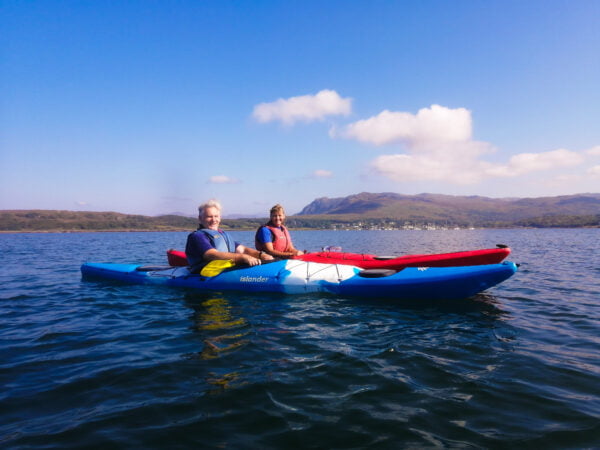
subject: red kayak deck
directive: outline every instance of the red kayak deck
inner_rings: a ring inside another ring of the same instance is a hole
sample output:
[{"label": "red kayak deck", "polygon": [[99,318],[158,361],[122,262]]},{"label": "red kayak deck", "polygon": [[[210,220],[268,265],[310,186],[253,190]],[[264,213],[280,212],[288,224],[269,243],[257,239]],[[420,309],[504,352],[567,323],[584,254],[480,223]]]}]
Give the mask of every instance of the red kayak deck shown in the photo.
[{"label": "red kayak deck", "polygon": [[[493,264],[501,262],[510,254],[511,250],[506,246],[498,244],[497,248],[448,253],[407,255],[396,257],[382,257],[370,254],[362,254],[338,252],[319,252],[309,253],[293,258],[305,261],[334,264],[352,265],[365,269],[384,269],[399,270],[406,267],[442,267],[465,266]],[[166,252],[170,266],[188,266],[185,252],[171,249]]]}]

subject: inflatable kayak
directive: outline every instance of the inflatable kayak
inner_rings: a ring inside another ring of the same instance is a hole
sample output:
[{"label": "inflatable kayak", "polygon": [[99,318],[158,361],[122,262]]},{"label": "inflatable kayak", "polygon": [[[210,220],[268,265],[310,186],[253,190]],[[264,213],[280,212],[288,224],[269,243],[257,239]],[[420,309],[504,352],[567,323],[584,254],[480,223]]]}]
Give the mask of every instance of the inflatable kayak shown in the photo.
[{"label": "inflatable kayak", "polygon": [[315,263],[296,260],[283,260],[251,267],[236,267],[222,271],[213,277],[190,273],[187,267],[155,266],[141,266],[136,264],[86,263],[80,267],[84,279],[112,280],[135,284],[149,284],[198,289],[204,291],[240,291],[254,293],[268,292],[290,294],[325,293],[340,296],[357,296],[375,298],[390,298],[402,300],[449,299],[468,298],[502,282],[512,276],[518,269],[512,261],[489,265],[431,268],[405,268],[397,272],[390,270],[365,270],[349,265]]},{"label": "inflatable kayak", "polygon": [[[333,252],[329,251],[310,253],[293,258],[295,259],[310,262],[351,265],[366,269],[385,269],[398,270],[408,267],[448,267],[493,264],[501,262],[510,254],[511,250],[507,246],[498,244],[496,248],[449,253],[408,255],[396,257],[389,257],[364,254]],[[172,266],[187,266],[188,264],[185,252],[171,249],[167,253],[168,263]]]}]

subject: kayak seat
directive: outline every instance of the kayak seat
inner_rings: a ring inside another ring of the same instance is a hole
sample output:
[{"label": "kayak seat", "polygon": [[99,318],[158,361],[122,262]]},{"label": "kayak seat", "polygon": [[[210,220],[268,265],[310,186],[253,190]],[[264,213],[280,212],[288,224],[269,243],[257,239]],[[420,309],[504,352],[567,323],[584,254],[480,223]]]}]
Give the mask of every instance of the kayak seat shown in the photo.
[{"label": "kayak seat", "polygon": [[393,275],[397,273],[397,271],[389,269],[364,269],[359,272],[358,275],[362,277],[369,278],[377,278],[389,276]]}]

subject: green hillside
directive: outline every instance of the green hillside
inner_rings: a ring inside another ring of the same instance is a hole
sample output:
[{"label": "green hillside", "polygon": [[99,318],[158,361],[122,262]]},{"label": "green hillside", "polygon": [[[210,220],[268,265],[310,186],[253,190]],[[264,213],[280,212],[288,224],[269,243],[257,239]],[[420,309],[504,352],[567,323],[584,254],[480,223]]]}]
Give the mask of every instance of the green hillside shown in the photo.
[{"label": "green hillside", "polygon": [[391,193],[363,193],[341,198],[320,198],[305,207],[296,218],[327,218],[354,222],[358,220],[373,219],[401,222],[444,224],[451,226],[499,227],[515,226],[599,226],[600,208],[600,194],[584,194],[568,196],[521,199],[498,199],[476,196],[453,196],[437,194],[423,194],[411,196]]},{"label": "green hillside", "polygon": [[42,210],[2,210],[0,214],[0,231],[23,231],[30,232],[59,231],[63,232],[86,231],[173,231],[194,229],[197,225],[197,219],[174,215],[169,215],[154,217],[139,215],[131,215],[112,212],[85,212]]},{"label": "green hillside", "polygon": [[[435,194],[423,194],[411,196],[392,193],[362,193],[346,197],[329,199],[325,197],[314,200],[297,215],[288,216],[287,223],[290,228],[326,229],[368,229],[497,227],[600,227],[600,194],[584,194],[554,197],[511,199],[497,199],[475,196],[454,196]],[[124,214],[113,212],[84,212],[41,210],[0,210],[0,232],[65,232],[88,231],[188,231],[196,228],[198,219],[179,215],[149,216]],[[241,230],[253,230],[265,222],[266,218],[224,219],[221,224],[224,229]]]}]

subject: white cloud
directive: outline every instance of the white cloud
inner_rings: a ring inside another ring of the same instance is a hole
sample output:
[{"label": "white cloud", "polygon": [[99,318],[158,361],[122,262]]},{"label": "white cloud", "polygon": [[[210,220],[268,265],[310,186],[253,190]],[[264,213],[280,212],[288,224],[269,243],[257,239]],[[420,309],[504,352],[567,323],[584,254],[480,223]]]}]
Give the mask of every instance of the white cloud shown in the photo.
[{"label": "white cloud", "polygon": [[217,175],[215,176],[211,176],[208,181],[208,183],[215,184],[232,184],[239,183],[239,180],[223,175]]},{"label": "white cloud", "polygon": [[441,181],[459,185],[475,184],[490,178],[516,177],[530,173],[576,166],[582,163],[584,159],[579,153],[562,149],[540,153],[524,153],[511,157],[508,164],[497,164],[484,161],[476,157],[477,152],[460,145],[452,147],[446,147],[447,154],[436,154],[428,153],[409,155],[405,154],[387,155],[378,156],[372,163],[372,167],[379,173],[395,181]]},{"label": "white cloud", "polygon": [[313,178],[329,178],[333,177],[333,172],[327,170],[319,169],[320,170],[315,170],[312,175]]},{"label": "white cloud", "polygon": [[[409,112],[385,110],[374,116],[342,126],[334,125],[329,130],[330,137],[349,139],[375,146],[396,145],[403,149],[394,154],[379,155],[371,163],[371,168],[378,174],[398,182],[416,182],[421,181],[446,183],[458,185],[469,185],[492,179],[512,178],[537,173],[547,181],[568,182],[560,177],[566,168],[573,168],[600,154],[600,145],[581,151],[562,149],[536,153],[530,152],[514,155],[506,162],[492,162],[484,160],[484,156],[497,151],[491,143],[473,140],[473,122],[471,112],[465,108],[449,108],[435,103],[429,107],[421,109],[415,114]],[[252,113],[255,120],[262,123],[277,121],[290,125],[300,121],[308,122],[322,119],[331,115],[348,115],[351,111],[352,98],[342,98],[333,90],[323,90],[315,95],[298,96],[257,105]],[[330,171],[319,169],[311,174],[310,178],[329,178],[334,175]],[[600,174],[600,166],[596,165],[587,170],[587,179],[591,180]],[[570,177],[585,178],[581,166],[577,173],[569,173]]]},{"label": "white cloud", "polygon": [[596,176],[600,176],[600,165],[596,165],[588,169],[587,172],[589,174],[596,177]]},{"label": "white cloud", "polygon": [[471,112],[463,108],[452,109],[437,105],[433,105],[429,108],[423,108],[415,115],[404,112],[396,112],[385,110],[376,116],[347,125],[342,131],[338,132],[334,130],[332,134],[366,143],[373,144],[377,146],[397,142],[404,143],[412,147],[419,147],[448,142],[465,142],[471,140],[472,130]]},{"label": "white cloud", "polygon": [[[395,154],[381,155],[371,162],[371,166],[376,173],[398,182],[433,181],[462,185],[473,184],[492,178],[515,177],[535,172],[549,171],[577,166],[583,163],[586,156],[600,155],[600,145],[582,152],[560,149],[538,153],[522,153],[511,157],[507,163],[493,163],[483,160],[482,156],[496,151],[491,144],[473,140],[471,112],[464,108],[452,109],[435,104],[430,107],[421,109],[415,114],[404,112],[394,112],[386,110],[375,116],[352,123],[340,129],[332,128],[329,136],[346,138],[377,146],[395,143],[402,144],[406,152]],[[596,174],[595,167],[587,173]]]},{"label": "white cloud", "polygon": [[490,164],[468,158],[463,158],[459,156],[455,158],[441,158],[431,154],[419,155],[393,154],[395,155],[383,155],[376,158],[371,165],[376,172],[398,182],[431,181],[443,181],[461,185],[473,184],[481,181]]},{"label": "white cloud", "polygon": [[378,173],[396,181],[443,181],[462,185],[480,182],[491,164],[478,160],[481,155],[494,152],[494,147],[487,143],[472,140],[472,121],[470,111],[464,108],[451,109],[438,105],[433,105],[429,108],[422,108],[416,115],[404,112],[391,112],[386,110],[376,116],[350,124],[337,135],[376,145],[395,143],[402,143],[408,153],[378,156],[370,166]]},{"label": "white cloud", "polygon": [[586,150],[586,153],[592,156],[600,156],[600,145],[599,145]]},{"label": "white cloud", "polygon": [[583,156],[579,153],[564,149],[560,149],[552,151],[539,153],[524,153],[512,156],[507,165],[495,165],[487,170],[487,174],[491,176],[517,176],[537,171],[541,171],[574,166],[581,164],[584,160]]},{"label": "white cloud", "polygon": [[464,108],[453,109],[434,104],[430,107],[421,109],[415,114],[404,112],[394,112],[386,110],[376,116],[347,125],[341,131],[329,130],[332,135],[357,140],[364,143],[379,145],[396,143],[403,144],[408,154],[381,155],[371,163],[371,167],[378,173],[396,181],[444,181],[456,184],[472,184],[480,181],[489,165],[478,160],[481,155],[494,152],[494,148],[490,144],[472,140],[472,121],[470,111]]},{"label": "white cloud", "polygon": [[265,123],[275,121],[280,121],[287,125],[291,125],[299,121],[308,122],[322,120],[327,116],[334,115],[349,115],[351,111],[352,98],[341,98],[336,91],[330,90],[322,90],[315,95],[308,95],[292,97],[285,99],[279,99],[270,103],[261,103],[255,106],[253,112],[254,119],[261,123]]}]

